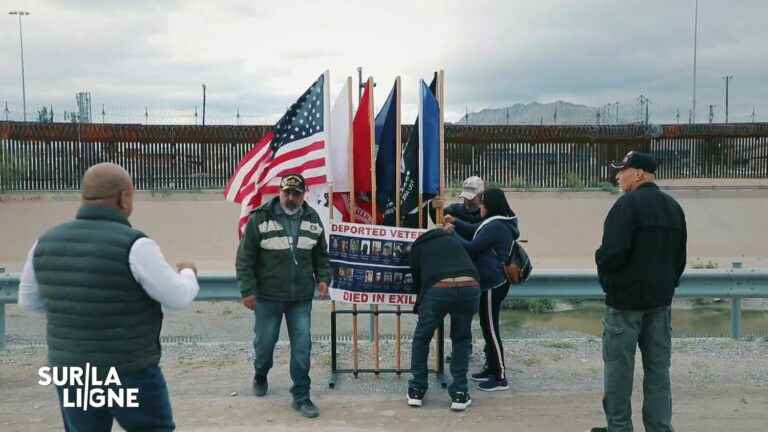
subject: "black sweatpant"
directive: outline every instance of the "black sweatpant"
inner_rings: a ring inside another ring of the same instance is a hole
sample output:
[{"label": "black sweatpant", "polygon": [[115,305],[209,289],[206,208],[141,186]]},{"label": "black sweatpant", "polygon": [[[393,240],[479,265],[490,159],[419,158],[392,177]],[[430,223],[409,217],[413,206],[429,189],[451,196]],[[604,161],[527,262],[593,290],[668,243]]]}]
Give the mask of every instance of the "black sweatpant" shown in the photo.
[{"label": "black sweatpant", "polygon": [[485,343],[484,349],[486,360],[486,366],[495,374],[498,380],[506,378],[505,371],[504,352],[499,330],[499,316],[501,304],[506,297],[511,285],[507,282],[502,285],[490,290],[482,292],[480,300],[479,313],[481,326]]}]

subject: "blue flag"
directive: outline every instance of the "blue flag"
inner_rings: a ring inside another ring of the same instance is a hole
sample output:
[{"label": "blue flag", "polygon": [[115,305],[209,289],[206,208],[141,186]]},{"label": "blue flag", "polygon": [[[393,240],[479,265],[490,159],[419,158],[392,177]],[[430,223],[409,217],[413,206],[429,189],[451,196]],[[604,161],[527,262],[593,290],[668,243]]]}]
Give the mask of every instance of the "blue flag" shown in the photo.
[{"label": "blue flag", "polygon": [[395,189],[396,181],[395,177],[397,158],[396,152],[397,122],[397,86],[395,83],[388,97],[375,119],[375,142],[378,147],[376,162],[376,180],[378,208],[382,215],[382,224],[391,226],[395,226]]},{"label": "blue flag", "polygon": [[[418,194],[426,190],[422,186],[421,166],[423,162],[422,156],[423,152],[421,141],[423,133],[420,118],[417,117],[406,144],[402,152],[401,165],[400,208],[401,227],[418,227]],[[426,150],[435,154],[437,158],[437,167],[432,166],[433,164],[431,155],[427,157],[427,169],[439,174],[439,133],[437,144],[431,142]],[[425,114],[431,116],[427,123],[439,125],[439,117],[434,117],[435,110],[428,100]],[[437,80],[436,74],[427,90],[431,95],[428,99],[435,100]],[[423,94],[423,83],[419,83],[419,116],[422,116],[422,99],[427,96]],[[434,127],[427,126],[427,139],[433,142]],[[423,211],[422,227],[427,227],[427,212]],[[427,187],[426,191],[439,189],[439,177],[437,177],[437,188]],[[432,198],[428,194],[422,194],[424,201]]]},{"label": "blue flag", "polygon": [[439,193],[440,181],[440,120],[439,105],[432,91],[422,80],[420,84],[419,99],[419,130],[420,158],[419,162],[421,177],[419,188],[425,202]]}]

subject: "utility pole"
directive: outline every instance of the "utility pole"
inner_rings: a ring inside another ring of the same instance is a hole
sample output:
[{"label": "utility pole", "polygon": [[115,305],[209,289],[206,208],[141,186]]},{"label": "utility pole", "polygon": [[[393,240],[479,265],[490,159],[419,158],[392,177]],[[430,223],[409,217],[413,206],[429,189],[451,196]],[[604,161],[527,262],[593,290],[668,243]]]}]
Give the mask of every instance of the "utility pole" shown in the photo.
[{"label": "utility pole", "polygon": [[649,107],[650,101],[647,97],[645,100],[645,124],[648,125],[649,123]]},{"label": "utility pole", "polygon": [[709,123],[712,124],[714,119],[714,106],[716,105],[710,104],[709,107]]},{"label": "utility pole", "polygon": [[468,106],[465,106],[465,113],[466,111],[465,118],[465,125],[469,126],[469,110]]},{"label": "utility pole", "polygon": [[206,107],[206,85],[202,83],[203,96],[202,115],[202,123],[203,127],[205,125]]},{"label": "utility pole", "polygon": [[692,110],[689,109],[688,118],[688,124],[693,124]]},{"label": "utility pole", "polygon": [[619,102],[615,102],[616,110],[616,122],[617,126],[620,122],[619,109]]},{"label": "utility pole", "polygon": [[679,108],[677,109],[676,110],[676,124],[680,125],[680,112]]},{"label": "utility pole", "polygon": [[106,113],[105,112],[105,107],[103,103],[102,108],[102,113],[101,111],[102,120],[102,124],[106,123],[105,122],[105,117]]},{"label": "utility pole", "polygon": [[29,16],[31,14],[25,11],[19,10],[14,11],[10,11],[8,15],[17,15],[19,24],[20,44],[21,69],[22,75],[22,91],[23,113],[23,121],[26,122],[27,120],[26,98],[25,81],[25,77],[23,43],[22,16]]},{"label": "utility pole", "polygon": [[697,61],[697,51],[698,17],[698,0],[696,0],[695,5],[694,35],[694,44],[693,67],[693,87],[692,91],[693,95],[692,102],[692,123],[695,123],[696,119],[696,83]]},{"label": "utility pole", "polygon": [[145,120],[145,124],[148,124],[149,119],[148,108],[149,107],[145,106],[145,114],[144,112]]},{"label": "utility pole", "polygon": [[194,113],[194,117],[195,125],[198,125],[198,112],[197,105],[195,105]]},{"label": "utility pole", "polygon": [[[752,123],[755,123],[756,118],[756,114],[755,107],[753,104],[752,119]],[[6,121],[7,119],[7,101],[6,103]]]},{"label": "utility pole", "polygon": [[509,107],[506,107],[506,124],[508,127],[510,123],[509,122],[510,117],[509,116]]},{"label": "utility pole", "polygon": [[728,124],[729,122],[729,82],[733,77],[733,75],[727,75],[723,77],[725,81],[725,123]]},{"label": "utility pole", "polygon": [[601,109],[603,108],[598,108],[596,112],[596,124],[599,125],[600,125],[601,115]]},{"label": "utility pole", "polygon": [[239,105],[237,108],[236,121],[236,123],[239,127],[240,125],[240,116]]},{"label": "utility pole", "polygon": [[557,125],[557,102],[555,102],[554,111],[553,120],[553,124],[556,125]]},{"label": "utility pole", "polygon": [[[4,114],[4,118],[6,122],[9,120],[9,114],[8,103],[6,99],[5,103]],[[754,108],[753,110],[753,123],[754,121]]]}]

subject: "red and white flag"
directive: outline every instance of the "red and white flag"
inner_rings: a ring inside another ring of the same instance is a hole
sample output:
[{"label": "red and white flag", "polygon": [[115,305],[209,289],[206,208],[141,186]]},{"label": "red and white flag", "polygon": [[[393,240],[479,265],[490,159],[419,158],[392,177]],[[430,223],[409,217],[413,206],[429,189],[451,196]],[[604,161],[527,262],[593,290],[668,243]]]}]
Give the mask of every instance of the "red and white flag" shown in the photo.
[{"label": "red and white flag", "polygon": [[303,174],[308,188],[326,183],[327,170],[326,145],[328,141],[329,108],[328,75],[326,70],[289,109],[277,123],[240,161],[228,183],[224,192],[227,200],[242,204],[238,227],[240,238],[244,234],[245,226],[252,211],[279,193],[280,178],[287,173]]}]

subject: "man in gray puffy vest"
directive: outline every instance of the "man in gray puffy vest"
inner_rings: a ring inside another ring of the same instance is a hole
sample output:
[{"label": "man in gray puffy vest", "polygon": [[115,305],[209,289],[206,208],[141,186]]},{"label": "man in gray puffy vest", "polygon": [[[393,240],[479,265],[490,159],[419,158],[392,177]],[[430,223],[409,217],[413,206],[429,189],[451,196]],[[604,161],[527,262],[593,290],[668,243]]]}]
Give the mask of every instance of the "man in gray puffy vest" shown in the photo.
[{"label": "man in gray puffy vest", "polygon": [[30,250],[20,279],[19,302],[26,309],[46,313],[48,358],[51,367],[72,370],[90,365],[102,381],[112,370],[116,372],[122,389],[137,389],[138,407],[72,407],[65,404],[82,386],[70,383],[57,387],[64,425],[66,432],[91,431],[110,431],[115,419],[126,431],[171,431],[175,429],[166,382],[158,365],[161,356],[160,335],[164,309],[181,309],[191,305],[199,290],[194,263],[177,263],[178,273],[168,264],[156,243],[127,222],[133,210],[133,185],[129,174],[119,165],[103,162],[87,169],[82,182],[82,202],[75,219],[57,226],[44,233]]}]

